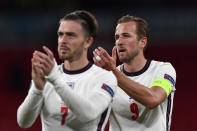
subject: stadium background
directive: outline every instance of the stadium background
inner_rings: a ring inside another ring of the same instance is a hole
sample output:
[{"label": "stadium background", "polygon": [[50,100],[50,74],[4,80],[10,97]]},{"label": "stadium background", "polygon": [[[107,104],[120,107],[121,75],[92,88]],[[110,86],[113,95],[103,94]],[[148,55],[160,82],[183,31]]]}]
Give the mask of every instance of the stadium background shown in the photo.
[{"label": "stadium background", "polygon": [[[17,124],[16,119],[16,115],[17,109],[27,94],[31,77],[31,59],[33,50],[37,49],[41,51],[41,45],[45,45],[52,49],[57,57],[56,46],[57,48],[57,31],[59,19],[69,12],[79,9],[84,9],[92,12],[98,20],[100,26],[98,39],[90,50],[89,57],[92,58],[92,50],[99,45],[105,47],[110,53],[114,43],[114,31],[117,19],[126,14],[135,15],[146,19],[150,25],[150,38],[148,47],[145,54],[147,58],[152,59],[171,62],[175,68],[177,72],[176,92],[174,102],[174,108],[172,118],[172,122],[171,131],[197,131],[196,120],[197,115],[196,72],[197,63],[196,59],[197,55],[197,2],[193,0],[131,0],[112,1],[102,0],[97,1],[85,0],[78,1],[72,0],[58,0],[54,1],[50,0],[37,1],[33,0],[1,0],[0,3],[0,80],[1,84],[0,91],[0,131],[22,131]],[[34,125],[25,131],[41,131],[41,126],[39,118]]]}]

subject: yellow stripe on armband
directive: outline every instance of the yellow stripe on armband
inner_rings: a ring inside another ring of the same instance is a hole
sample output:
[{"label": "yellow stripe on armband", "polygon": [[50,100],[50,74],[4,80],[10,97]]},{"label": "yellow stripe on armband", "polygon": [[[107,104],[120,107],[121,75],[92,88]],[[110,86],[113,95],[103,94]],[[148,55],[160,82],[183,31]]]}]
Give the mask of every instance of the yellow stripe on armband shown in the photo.
[{"label": "yellow stripe on armband", "polygon": [[170,94],[172,90],[172,86],[170,82],[168,80],[160,78],[156,79],[152,84],[152,88],[154,86],[158,86],[164,89],[167,94],[168,97],[169,95]]}]

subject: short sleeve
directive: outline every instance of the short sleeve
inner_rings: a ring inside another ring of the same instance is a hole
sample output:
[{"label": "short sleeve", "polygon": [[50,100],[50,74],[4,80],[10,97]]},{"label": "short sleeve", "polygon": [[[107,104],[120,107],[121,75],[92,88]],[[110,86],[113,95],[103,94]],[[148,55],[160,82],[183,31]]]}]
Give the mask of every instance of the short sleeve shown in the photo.
[{"label": "short sleeve", "polygon": [[172,86],[172,91],[173,91],[177,90],[175,89],[176,77],[176,72],[173,66],[169,63],[162,63],[164,64],[160,65],[158,72],[155,79],[160,78],[162,78],[168,80]]}]

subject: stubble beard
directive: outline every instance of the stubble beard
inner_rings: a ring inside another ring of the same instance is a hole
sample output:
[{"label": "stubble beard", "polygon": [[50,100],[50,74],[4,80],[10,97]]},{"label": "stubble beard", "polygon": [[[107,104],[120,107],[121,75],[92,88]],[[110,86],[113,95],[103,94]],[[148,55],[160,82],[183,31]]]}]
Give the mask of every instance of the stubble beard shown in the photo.
[{"label": "stubble beard", "polygon": [[58,53],[60,60],[64,61],[68,61],[71,62],[75,60],[80,59],[80,58],[83,54],[83,51],[79,49],[74,52],[70,52],[70,50],[68,53],[64,54],[62,52],[58,51]]},{"label": "stubble beard", "polygon": [[119,58],[120,62],[127,63],[129,63],[133,61],[135,57],[139,54],[139,50],[135,50],[134,52],[128,53],[128,51],[126,56],[121,58],[120,56]]},{"label": "stubble beard", "polygon": [[[58,56],[59,56],[59,58],[61,61],[70,60],[72,59],[71,55],[70,55],[70,49],[68,53],[63,53],[63,52],[62,53],[58,46]],[[69,53],[69,54],[68,54]]]},{"label": "stubble beard", "polygon": [[69,61],[72,60],[72,57],[63,55],[62,53],[59,53],[59,56],[60,60],[64,61],[67,60]]}]

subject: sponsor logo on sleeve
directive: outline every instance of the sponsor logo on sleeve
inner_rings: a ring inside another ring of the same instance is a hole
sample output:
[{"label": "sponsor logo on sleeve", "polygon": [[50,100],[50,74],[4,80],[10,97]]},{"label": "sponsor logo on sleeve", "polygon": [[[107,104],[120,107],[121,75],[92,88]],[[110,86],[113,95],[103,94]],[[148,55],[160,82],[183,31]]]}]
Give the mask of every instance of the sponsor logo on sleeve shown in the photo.
[{"label": "sponsor logo on sleeve", "polygon": [[166,80],[170,81],[170,83],[174,86],[175,85],[175,81],[174,80],[170,75],[166,74],[164,75],[164,79],[168,79]]},{"label": "sponsor logo on sleeve", "polygon": [[114,92],[111,88],[111,86],[110,88],[107,84],[103,84],[101,88],[105,90],[113,97],[114,96]]}]

